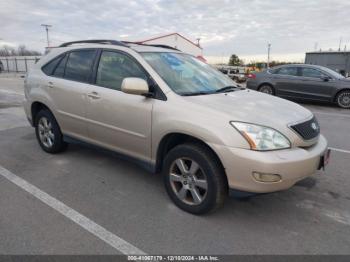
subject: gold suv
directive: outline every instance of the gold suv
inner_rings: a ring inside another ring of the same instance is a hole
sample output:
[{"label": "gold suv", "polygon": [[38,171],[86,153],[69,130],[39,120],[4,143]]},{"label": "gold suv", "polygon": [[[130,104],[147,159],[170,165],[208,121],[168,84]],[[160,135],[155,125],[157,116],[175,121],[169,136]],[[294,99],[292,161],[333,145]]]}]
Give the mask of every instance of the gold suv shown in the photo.
[{"label": "gold suv", "polygon": [[272,192],[289,188],[298,181],[313,174],[327,163],[329,156],[326,139],[321,135],[317,120],[310,111],[292,102],[250,90],[239,88],[231,79],[194,57],[167,46],[154,46],[108,40],[89,40],[66,43],[53,49],[36,64],[28,74],[25,81],[25,111],[30,122],[35,128],[38,141],[43,150],[49,153],[57,153],[63,151],[71,139],[87,142],[128,156],[154,172],[162,172],[167,192],[176,205],[184,210],[196,214],[206,213],[222,205],[230,189],[254,193]]}]

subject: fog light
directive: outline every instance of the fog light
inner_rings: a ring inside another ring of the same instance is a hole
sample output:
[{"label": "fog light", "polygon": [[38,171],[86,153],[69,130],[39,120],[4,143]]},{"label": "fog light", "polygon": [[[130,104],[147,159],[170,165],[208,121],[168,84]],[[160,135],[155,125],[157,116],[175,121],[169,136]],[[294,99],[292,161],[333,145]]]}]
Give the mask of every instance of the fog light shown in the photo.
[{"label": "fog light", "polygon": [[255,179],[256,180],[260,182],[277,182],[281,181],[281,176],[277,174],[272,174],[256,172],[253,172],[253,176]]}]

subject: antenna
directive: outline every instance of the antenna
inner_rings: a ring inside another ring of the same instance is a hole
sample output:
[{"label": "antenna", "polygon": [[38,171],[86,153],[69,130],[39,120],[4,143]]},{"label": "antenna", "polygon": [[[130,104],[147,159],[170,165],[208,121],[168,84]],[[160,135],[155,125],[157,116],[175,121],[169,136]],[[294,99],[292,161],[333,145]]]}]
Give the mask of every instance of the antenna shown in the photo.
[{"label": "antenna", "polygon": [[201,38],[196,38],[197,42],[197,46],[200,47],[200,42]]}]

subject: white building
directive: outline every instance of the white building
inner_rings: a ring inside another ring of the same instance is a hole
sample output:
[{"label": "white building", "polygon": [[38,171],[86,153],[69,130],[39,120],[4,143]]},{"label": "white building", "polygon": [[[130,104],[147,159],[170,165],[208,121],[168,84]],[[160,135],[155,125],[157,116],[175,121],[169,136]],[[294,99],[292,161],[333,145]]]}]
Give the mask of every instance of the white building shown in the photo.
[{"label": "white building", "polygon": [[135,41],[137,42],[146,44],[150,44],[167,45],[175,48],[180,50],[184,52],[203,59],[203,51],[202,47],[198,44],[197,44],[185,37],[178,33],[169,33],[171,34],[166,34],[139,41]]}]

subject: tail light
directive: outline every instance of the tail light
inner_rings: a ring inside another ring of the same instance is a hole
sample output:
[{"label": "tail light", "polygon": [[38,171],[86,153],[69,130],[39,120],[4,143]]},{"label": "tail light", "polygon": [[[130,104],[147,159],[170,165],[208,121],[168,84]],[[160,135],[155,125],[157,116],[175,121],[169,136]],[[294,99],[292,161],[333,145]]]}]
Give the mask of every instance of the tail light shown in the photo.
[{"label": "tail light", "polygon": [[251,79],[256,79],[256,75],[252,73],[251,73],[246,76]]}]

